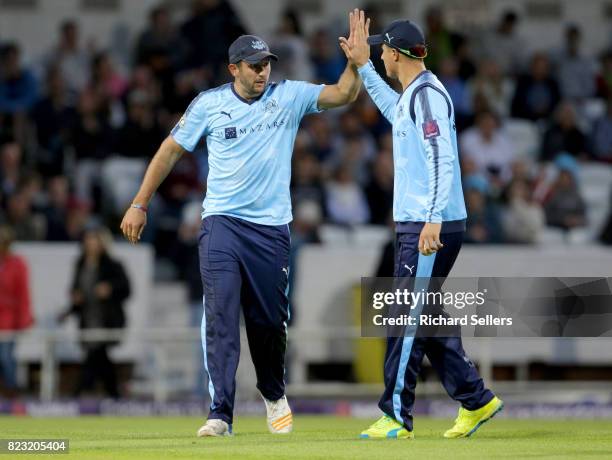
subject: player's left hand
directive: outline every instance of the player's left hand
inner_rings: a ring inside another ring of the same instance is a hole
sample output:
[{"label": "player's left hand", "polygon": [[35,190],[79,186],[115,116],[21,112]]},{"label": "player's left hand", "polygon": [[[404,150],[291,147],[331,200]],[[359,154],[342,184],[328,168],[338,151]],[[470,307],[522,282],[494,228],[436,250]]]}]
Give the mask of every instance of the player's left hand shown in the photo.
[{"label": "player's left hand", "polygon": [[425,223],[420,235],[418,247],[419,251],[422,255],[428,256],[434,253],[443,247],[443,245],[440,240],[441,223]]}]

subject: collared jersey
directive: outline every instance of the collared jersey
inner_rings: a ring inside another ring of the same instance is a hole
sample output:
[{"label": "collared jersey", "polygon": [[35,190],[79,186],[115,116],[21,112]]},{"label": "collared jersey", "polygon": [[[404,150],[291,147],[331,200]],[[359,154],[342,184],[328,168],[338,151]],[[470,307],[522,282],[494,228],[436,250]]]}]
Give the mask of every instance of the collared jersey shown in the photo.
[{"label": "collared jersey", "polygon": [[466,216],[461,180],[453,105],[443,85],[431,71],[424,71],[415,78],[401,95],[388,86],[374,69],[373,64],[369,62],[358,70],[371,97],[382,113],[393,124],[394,192],[393,215],[395,222],[403,224],[404,228],[417,228],[425,222],[444,223],[443,231],[463,230]]},{"label": "collared jersey", "polygon": [[270,83],[258,100],[247,101],[239,96],[231,83],[200,93],[191,103],[171,133],[175,141],[187,151],[193,151],[202,137],[206,138],[209,168],[206,196],[203,203],[203,218],[210,215],[226,215],[265,225],[284,225],[292,220],[290,193],[291,159],[295,139],[301,119],[307,114],[319,112],[317,101],[324,85],[316,85],[304,82],[284,80],[278,83]]}]

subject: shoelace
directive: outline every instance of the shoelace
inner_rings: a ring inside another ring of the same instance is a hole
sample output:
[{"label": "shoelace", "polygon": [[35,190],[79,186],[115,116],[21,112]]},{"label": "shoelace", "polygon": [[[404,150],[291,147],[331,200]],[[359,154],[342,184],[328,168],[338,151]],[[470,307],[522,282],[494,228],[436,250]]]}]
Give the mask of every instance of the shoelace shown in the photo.
[{"label": "shoelace", "polygon": [[384,415],[384,416],[374,423],[373,427],[378,428],[382,427],[384,424],[390,422],[388,421],[392,421],[391,417]]}]

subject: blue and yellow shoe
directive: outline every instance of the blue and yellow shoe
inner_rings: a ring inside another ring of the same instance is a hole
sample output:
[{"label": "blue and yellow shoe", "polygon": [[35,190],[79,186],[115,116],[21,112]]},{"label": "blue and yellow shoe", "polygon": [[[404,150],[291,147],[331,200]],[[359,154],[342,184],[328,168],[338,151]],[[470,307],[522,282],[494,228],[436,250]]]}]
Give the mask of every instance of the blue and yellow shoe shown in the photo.
[{"label": "blue and yellow shoe", "polygon": [[414,437],[413,433],[409,431],[401,424],[394,419],[384,414],[381,418],[360,434],[360,438],[365,439],[411,439]]},{"label": "blue and yellow shoe", "polygon": [[444,433],[444,438],[459,438],[468,437],[477,431],[480,426],[489,420],[503,409],[504,405],[503,401],[496,397],[494,397],[491,401],[481,408],[471,411],[460,407],[458,415],[455,421],[455,425]]}]

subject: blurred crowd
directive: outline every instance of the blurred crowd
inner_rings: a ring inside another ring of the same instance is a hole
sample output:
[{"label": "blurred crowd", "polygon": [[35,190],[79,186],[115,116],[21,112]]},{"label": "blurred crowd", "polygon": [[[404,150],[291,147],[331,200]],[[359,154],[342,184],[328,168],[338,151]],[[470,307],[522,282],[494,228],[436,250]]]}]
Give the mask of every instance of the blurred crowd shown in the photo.
[{"label": "blurred crowd", "polygon": [[[148,161],[194,97],[201,91],[230,80],[226,67],[227,46],[239,35],[251,32],[262,34],[280,59],[273,67],[272,79],[296,79],[335,84],[346,63],[337,42],[337,24],[305,33],[298,13],[290,8],[282,13],[276,29],[267,35],[247,28],[230,3],[224,0],[197,0],[185,21],[179,24],[163,5],[151,10],[146,28],[136,34],[132,44],[104,49],[85,43],[77,20],[64,20],[43,56],[23,56],[19,43],[0,42],[0,221],[9,224],[20,241],[78,241],[89,226],[104,224],[118,233],[118,223],[137,188]],[[493,26],[474,35],[449,29],[439,8],[431,7],[421,22],[429,44],[428,67],[436,73],[451,95],[455,108],[466,202],[469,214],[467,240],[474,243],[536,243],[547,226],[568,230],[588,225],[587,205],[581,191],[580,170],[588,163],[612,163],[612,48],[602,53],[583,48],[580,27],[567,25],[559,49],[529,54],[519,31],[520,18],[514,12],[505,12]],[[318,242],[320,225],[389,225],[393,191],[393,164],[390,126],[363,91],[357,102],[347,108],[308,117],[303,122],[296,141],[293,159],[294,243]],[[207,159],[204,141],[193,155],[185,155],[163,184],[151,205],[144,240],[153,244],[157,255],[177,277],[188,266],[199,225],[199,207],[206,190]],[[374,4],[365,7],[375,33],[382,28],[380,13]],[[378,47],[372,49],[372,59],[382,75],[384,71]]]}]

